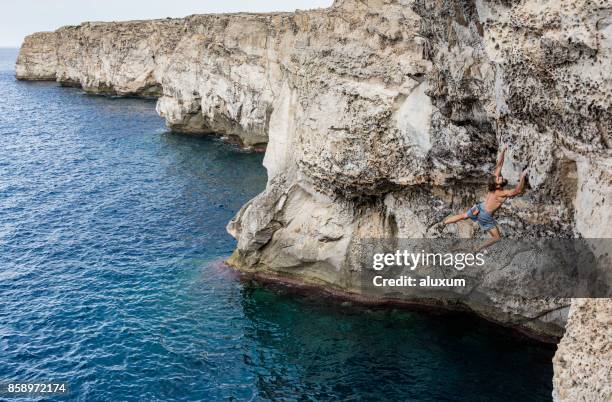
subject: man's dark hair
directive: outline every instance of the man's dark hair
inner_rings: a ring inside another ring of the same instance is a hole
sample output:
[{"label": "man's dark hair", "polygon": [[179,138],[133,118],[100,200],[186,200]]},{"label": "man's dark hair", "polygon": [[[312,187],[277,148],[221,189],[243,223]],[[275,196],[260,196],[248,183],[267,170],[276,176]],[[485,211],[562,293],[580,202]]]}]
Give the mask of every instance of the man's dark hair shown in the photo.
[{"label": "man's dark hair", "polygon": [[498,189],[498,185],[496,181],[496,176],[492,175],[490,175],[488,180],[487,183],[488,191],[493,192]]}]

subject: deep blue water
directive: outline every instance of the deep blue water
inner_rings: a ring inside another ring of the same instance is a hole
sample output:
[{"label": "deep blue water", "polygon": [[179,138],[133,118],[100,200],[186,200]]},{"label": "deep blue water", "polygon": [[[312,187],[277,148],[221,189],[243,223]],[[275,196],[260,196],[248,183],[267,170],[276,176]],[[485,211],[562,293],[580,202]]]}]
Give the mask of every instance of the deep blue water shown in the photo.
[{"label": "deep blue water", "polygon": [[197,139],[168,133],[150,101],[89,96],[76,89],[59,88],[55,83],[16,82],[13,77],[14,50],[0,50],[0,381],[68,380],[72,390],[66,400],[96,401],[143,400],[388,400],[451,401],[550,400],[553,349],[525,340],[481,320],[460,314],[438,314],[360,307],[315,295],[299,295],[286,289],[240,282],[217,262],[230,255],[235,243],[224,227],[241,205],[264,188],[266,177],[261,154],[247,153],[214,139]]}]

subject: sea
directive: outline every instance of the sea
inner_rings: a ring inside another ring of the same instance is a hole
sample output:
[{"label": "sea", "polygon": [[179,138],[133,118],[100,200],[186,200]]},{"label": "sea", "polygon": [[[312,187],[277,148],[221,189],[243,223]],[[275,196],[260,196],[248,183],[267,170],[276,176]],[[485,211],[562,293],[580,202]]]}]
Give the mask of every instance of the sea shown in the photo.
[{"label": "sea", "polygon": [[64,88],[53,82],[20,82],[13,77],[17,49],[0,49],[0,383],[67,383],[67,393],[60,395],[0,395],[0,400],[157,401],[551,401],[554,345],[544,345],[466,313],[432,312],[365,306],[311,292],[247,281],[222,264],[237,244],[224,228],[241,206],[264,189],[267,181],[262,154],[245,151],[212,136],[199,138],[170,132],[155,111],[154,100],[92,96],[76,88]]}]

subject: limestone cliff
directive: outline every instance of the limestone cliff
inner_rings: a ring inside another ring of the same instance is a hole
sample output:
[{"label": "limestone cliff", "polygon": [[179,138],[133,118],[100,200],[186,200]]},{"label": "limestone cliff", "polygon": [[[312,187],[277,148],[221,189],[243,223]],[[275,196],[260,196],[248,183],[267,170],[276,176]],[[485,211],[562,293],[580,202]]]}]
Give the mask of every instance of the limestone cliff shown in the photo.
[{"label": "limestone cliff", "polygon": [[554,400],[571,402],[582,401],[612,401],[612,299],[576,299],[572,305],[569,316],[567,331],[560,344],[554,359],[555,374],[553,379],[554,387]]},{"label": "limestone cliff", "polygon": [[[513,145],[503,175],[515,182],[522,168],[530,165],[531,190],[499,212],[504,234],[514,238],[552,236],[610,237],[611,192],[610,115],[610,7],[602,2],[553,2],[545,6],[535,1],[507,2],[494,1],[384,2],[342,1],[329,11],[329,18],[338,18],[328,36],[313,35],[305,49],[294,49],[293,74],[286,75],[270,116],[268,148],[264,162],[270,176],[267,189],[243,208],[227,228],[238,240],[238,247],[230,261],[243,269],[274,274],[359,293],[361,276],[353,261],[355,239],[367,237],[402,238],[450,236],[472,237],[475,233],[472,223],[461,223],[455,233],[441,232],[431,224],[454,211],[462,211],[482,197],[486,178],[502,142]],[[568,301],[526,302],[516,295],[521,284],[515,280],[518,264],[514,269],[500,269],[480,282],[471,296],[455,298],[460,304],[497,321],[541,333],[561,335]],[[507,293],[487,282],[515,286]]]},{"label": "limestone cliff", "polygon": [[[564,0],[548,2],[533,0],[337,0],[330,9],[268,14],[193,15],[182,19],[112,23],[85,23],[27,37],[15,66],[17,79],[51,79],[95,93],[158,97],[157,109],[172,130],[194,133],[217,133],[251,147],[267,147],[264,162],[268,172],[267,189],[244,206],[227,228],[239,242],[230,262],[242,270],[292,279],[359,294],[361,274],[355,264],[355,243],[362,238],[472,237],[479,234],[469,221],[443,232],[434,223],[448,214],[465,210],[484,195],[484,183],[502,143],[511,144],[503,174],[513,183],[526,165],[530,167],[530,190],[523,196],[512,200],[497,214],[505,236],[517,238],[546,236],[612,238],[612,154],[610,150],[612,123],[611,98],[612,5],[606,0]],[[482,277],[470,294],[445,294],[444,303],[474,311],[490,319],[539,334],[559,337],[563,334],[569,299],[525,300],[515,276],[535,277],[528,264],[516,264]]]}]

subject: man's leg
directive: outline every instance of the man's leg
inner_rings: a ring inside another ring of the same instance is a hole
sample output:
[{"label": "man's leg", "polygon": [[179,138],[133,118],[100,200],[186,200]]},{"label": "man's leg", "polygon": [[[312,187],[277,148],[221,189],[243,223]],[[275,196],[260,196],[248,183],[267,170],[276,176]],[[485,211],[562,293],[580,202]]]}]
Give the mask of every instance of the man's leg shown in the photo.
[{"label": "man's leg", "polygon": [[492,237],[493,238],[485,242],[478,247],[476,248],[476,252],[480,251],[494,244],[500,240],[501,240],[501,235],[499,230],[497,226],[488,231],[490,232],[489,233]]},{"label": "man's leg", "polygon": [[468,214],[466,213],[461,214],[453,215],[447,218],[443,221],[443,224],[446,225],[458,222],[469,218]]}]

